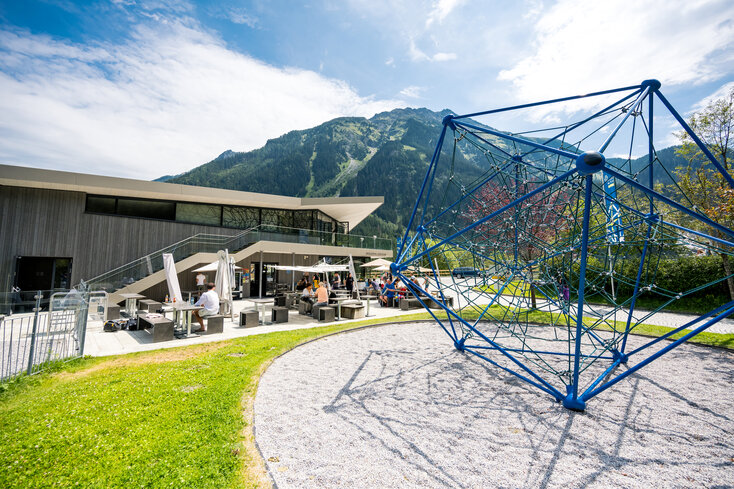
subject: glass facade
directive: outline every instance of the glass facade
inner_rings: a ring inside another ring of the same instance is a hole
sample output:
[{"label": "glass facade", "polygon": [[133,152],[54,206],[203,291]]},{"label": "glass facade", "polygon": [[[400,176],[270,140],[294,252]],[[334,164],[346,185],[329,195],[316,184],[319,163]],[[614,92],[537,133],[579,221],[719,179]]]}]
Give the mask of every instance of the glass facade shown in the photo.
[{"label": "glass facade", "polygon": [[176,203],[176,221],[217,226],[221,226],[222,212],[222,206],[184,203]]},{"label": "glass facade", "polygon": [[86,212],[171,221],[241,229],[248,229],[262,225],[322,232],[323,233],[349,233],[348,223],[337,221],[321,211],[315,210],[294,210],[179,202],[93,195],[86,195]]}]

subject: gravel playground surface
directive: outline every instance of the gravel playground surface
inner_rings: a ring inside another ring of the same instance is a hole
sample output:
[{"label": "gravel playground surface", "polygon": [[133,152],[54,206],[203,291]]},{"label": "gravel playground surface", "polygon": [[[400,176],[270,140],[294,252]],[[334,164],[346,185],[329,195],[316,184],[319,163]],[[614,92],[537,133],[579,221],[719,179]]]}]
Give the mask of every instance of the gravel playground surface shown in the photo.
[{"label": "gravel playground surface", "polygon": [[[472,488],[507,487],[734,487],[734,353],[685,344],[588,402],[586,413],[570,412],[538,390],[476,358],[454,350],[447,335],[433,323],[384,325],[332,336],[296,348],[275,361],[261,379],[255,403],[255,438],[277,488],[467,487]],[[631,338],[632,347],[642,340]]]}]

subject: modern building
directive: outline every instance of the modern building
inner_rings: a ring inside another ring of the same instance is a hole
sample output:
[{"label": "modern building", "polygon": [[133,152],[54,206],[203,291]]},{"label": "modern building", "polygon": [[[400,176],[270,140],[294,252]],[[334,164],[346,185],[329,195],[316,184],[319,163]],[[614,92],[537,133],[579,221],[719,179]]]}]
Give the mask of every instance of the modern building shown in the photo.
[{"label": "modern building", "polygon": [[349,232],[383,203],[383,197],[302,198],[57,171],[0,165],[0,291],[8,291],[15,286],[24,291],[69,288],[83,280],[112,293],[136,292],[155,298],[165,293],[161,253],[173,252],[182,289],[194,290],[192,269],[216,260],[216,250],[227,248],[243,271],[243,296],[269,295],[280,284],[290,285],[296,279],[291,272],[275,271],[271,265],[310,265],[325,257],[336,259],[352,256],[357,263],[379,257],[391,258],[393,246],[391,241],[373,236],[355,236]]}]

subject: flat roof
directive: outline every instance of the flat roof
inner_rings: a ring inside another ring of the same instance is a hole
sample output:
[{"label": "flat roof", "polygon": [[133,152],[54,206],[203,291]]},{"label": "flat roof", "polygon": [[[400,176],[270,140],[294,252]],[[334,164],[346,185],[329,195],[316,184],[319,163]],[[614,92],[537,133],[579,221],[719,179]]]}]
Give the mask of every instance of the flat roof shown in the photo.
[{"label": "flat roof", "polygon": [[6,165],[0,165],[0,185],[69,191],[116,196],[215,204],[246,206],[298,210],[320,210],[338,221],[348,222],[351,230],[384,203],[383,196],[355,197],[304,198],[177,184],[61,171]]}]

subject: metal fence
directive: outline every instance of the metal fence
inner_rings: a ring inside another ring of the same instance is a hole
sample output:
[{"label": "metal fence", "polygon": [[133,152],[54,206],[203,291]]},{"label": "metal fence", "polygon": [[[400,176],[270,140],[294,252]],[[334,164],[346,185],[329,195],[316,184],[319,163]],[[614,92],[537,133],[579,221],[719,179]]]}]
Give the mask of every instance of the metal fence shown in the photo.
[{"label": "metal fence", "polygon": [[57,361],[67,360],[83,356],[89,304],[89,293],[73,291],[53,294],[45,297],[48,305],[48,311],[42,311],[42,303],[45,299],[41,290],[34,297],[35,301],[33,311],[6,317],[0,316],[0,381],[4,381],[23,373],[30,375],[41,371],[47,366]]}]

